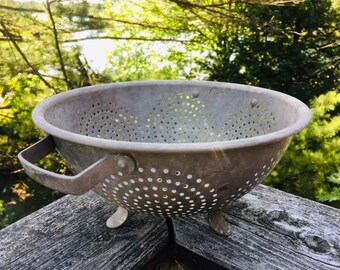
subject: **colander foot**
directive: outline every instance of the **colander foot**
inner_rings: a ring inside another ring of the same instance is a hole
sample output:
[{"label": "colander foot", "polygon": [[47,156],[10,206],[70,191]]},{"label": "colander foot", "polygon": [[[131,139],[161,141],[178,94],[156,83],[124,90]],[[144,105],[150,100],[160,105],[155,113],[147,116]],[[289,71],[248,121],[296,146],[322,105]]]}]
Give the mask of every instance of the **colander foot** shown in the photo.
[{"label": "colander foot", "polygon": [[208,221],[212,229],[219,234],[223,235],[228,236],[230,235],[232,231],[230,223],[228,223],[225,219],[222,211],[220,210],[215,210],[208,213]]},{"label": "colander foot", "polygon": [[120,207],[119,206],[117,210],[106,222],[106,226],[109,228],[117,228],[124,224],[126,221],[128,217],[128,211],[124,208]]}]

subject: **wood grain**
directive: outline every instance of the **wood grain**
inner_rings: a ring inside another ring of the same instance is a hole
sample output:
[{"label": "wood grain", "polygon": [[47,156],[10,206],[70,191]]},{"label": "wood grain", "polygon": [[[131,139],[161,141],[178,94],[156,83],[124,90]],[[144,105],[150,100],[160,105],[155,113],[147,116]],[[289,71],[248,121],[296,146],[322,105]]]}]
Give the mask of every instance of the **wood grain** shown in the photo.
[{"label": "wood grain", "polygon": [[150,217],[139,214],[130,215],[128,222],[118,229],[108,229],[105,225],[106,219],[115,211],[115,207],[107,203],[91,192],[81,196],[66,196],[0,231],[0,269],[125,269],[138,269],[153,257],[158,251],[166,246],[168,242],[168,231],[164,218]]},{"label": "wood grain", "polygon": [[[228,237],[219,235],[211,230],[206,220],[206,214],[189,218],[177,218],[173,220],[176,237],[176,244],[227,269],[253,269],[257,270],[286,269],[331,270],[340,269],[340,211],[293,195],[260,185],[251,192],[231,205],[225,212],[225,217],[233,225],[233,233]],[[23,219],[0,231],[0,269],[139,269],[148,261],[168,245],[168,230],[164,219],[135,213],[129,217],[128,222],[118,229],[108,229],[105,225],[106,219],[115,211],[114,207],[91,192],[82,196],[66,196]]]},{"label": "wood grain", "polygon": [[196,216],[189,219],[185,218],[175,219],[174,223],[176,238],[178,244],[229,269],[318,269],[322,270],[331,269],[340,269],[340,211],[336,209],[298,197],[261,185],[235,203],[225,211],[226,219],[233,225],[232,235],[228,237],[218,235],[210,229],[205,216]]}]

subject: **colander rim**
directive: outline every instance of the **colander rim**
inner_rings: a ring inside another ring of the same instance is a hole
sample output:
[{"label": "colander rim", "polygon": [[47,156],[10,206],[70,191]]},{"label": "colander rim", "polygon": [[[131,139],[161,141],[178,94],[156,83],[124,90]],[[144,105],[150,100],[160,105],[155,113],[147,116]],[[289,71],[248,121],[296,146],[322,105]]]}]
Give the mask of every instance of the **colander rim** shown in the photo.
[{"label": "colander rim", "polygon": [[[105,151],[114,152],[152,152],[157,153],[192,152],[220,151],[229,149],[242,148],[246,147],[272,143],[289,138],[303,129],[309,122],[311,118],[311,113],[309,108],[301,101],[289,95],[276,91],[260,87],[234,83],[205,81],[185,80],[156,80],[152,81],[140,81],[118,82],[97,85],[79,88],[60,93],[47,98],[38,104],[34,109],[32,113],[32,119],[36,126],[48,134],[66,141],[101,149]],[[159,86],[179,83],[185,85],[199,86],[236,88],[241,91],[264,93],[269,94],[286,102],[291,104],[297,109],[297,120],[291,125],[287,127],[267,134],[246,138],[214,142],[184,143],[142,142],[138,142],[122,141],[92,137],[68,131],[64,129],[54,126],[45,119],[45,112],[54,104],[79,93],[85,94],[96,90],[115,87],[147,85],[154,86]]]}]

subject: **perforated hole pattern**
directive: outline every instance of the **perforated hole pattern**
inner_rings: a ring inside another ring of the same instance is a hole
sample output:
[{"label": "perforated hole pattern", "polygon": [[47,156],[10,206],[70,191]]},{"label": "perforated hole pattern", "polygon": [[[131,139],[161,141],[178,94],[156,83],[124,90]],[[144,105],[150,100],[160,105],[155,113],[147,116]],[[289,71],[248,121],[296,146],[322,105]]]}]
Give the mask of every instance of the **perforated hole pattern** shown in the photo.
[{"label": "perforated hole pattern", "polygon": [[79,127],[79,133],[88,136],[121,141],[140,142],[167,143],[189,143],[210,142],[232,140],[257,136],[272,132],[275,128],[276,119],[274,113],[264,106],[257,105],[241,108],[236,112],[228,116],[220,115],[218,121],[214,118],[210,111],[201,99],[187,95],[174,95],[163,99],[157,102],[150,110],[143,115],[135,115],[125,108],[112,102],[100,103],[93,103],[90,107],[85,110],[81,116]]},{"label": "perforated hole pattern", "polygon": [[[275,127],[275,115],[265,107],[250,102],[247,106],[227,116],[220,115],[218,119],[214,119],[212,112],[200,98],[186,95],[173,95],[158,101],[142,115],[135,115],[127,108],[109,101],[104,103],[94,103],[84,111],[81,117],[79,133],[89,136],[120,141],[163,143],[189,143],[210,142],[245,138],[262,135],[273,131]],[[184,216],[207,212],[215,208],[223,207],[247,193],[267,176],[275,165],[281,154],[281,151],[266,164],[249,179],[242,179],[239,185],[227,196],[222,196],[213,184],[210,179],[203,179],[195,175],[195,172],[185,173],[179,163],[177,168],[173,166],[160,168],[156,166],[146,167],[137,167],[135,172],[127,173],[120,171],[114,172],[100,184],[94,190],[106,199],[131,211],[138,211],[161,216]]]},{"label": "perforated hole pattern", "polygon": [[282,155],[284,151],[280,151],[250,177],[246,179],[242,179],[237,187],[233,190],[229,196],[221,198],[219,192],[215,186],[207,179],[198,178],[195,174],[185,174],[181,171],[167,168],[158,168],[152,167],[146,168],[138,167],[136,173],[126,173],[119,171],[106,178],[100,185],[96,186],[95,191],[100,194],[106,199],[131,211],[138,211],[153,215],[166,216],[187,216],[200,213],[204,213],[216,208],[221,208],[240,198],[261,182],[270,172]]}]

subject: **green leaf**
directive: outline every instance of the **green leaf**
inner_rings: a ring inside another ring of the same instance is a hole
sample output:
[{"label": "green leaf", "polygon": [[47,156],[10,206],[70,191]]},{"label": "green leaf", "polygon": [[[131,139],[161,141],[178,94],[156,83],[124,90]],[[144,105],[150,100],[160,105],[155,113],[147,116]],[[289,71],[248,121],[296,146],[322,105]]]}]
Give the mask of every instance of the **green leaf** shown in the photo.
[{"label": "green leaf", "polygon": [[328,181],[335,184],[340,185],[340,171],[339,171],[335,173],[334,173],[328,177],[327,176]]},{"label": "green leaf", "polygon": [[329,202],[336,201],[340,201],[340,188],[335,188],[332,192],[328,193],[325,193],[317,196],[317,199],[322,202]]}]

